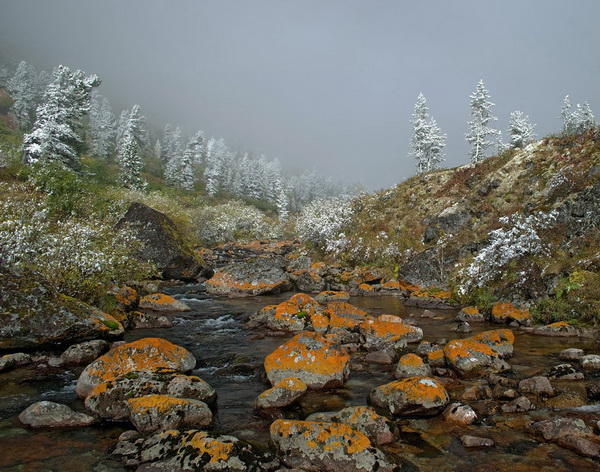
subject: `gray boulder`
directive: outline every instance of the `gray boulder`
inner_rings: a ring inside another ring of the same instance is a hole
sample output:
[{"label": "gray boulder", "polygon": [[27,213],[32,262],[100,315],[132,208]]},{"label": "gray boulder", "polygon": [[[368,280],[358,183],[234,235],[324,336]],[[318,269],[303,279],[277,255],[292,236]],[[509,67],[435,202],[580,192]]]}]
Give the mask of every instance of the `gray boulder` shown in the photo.
[{"label": "gray boulder", "polygon": [[32,428],[64,428],[89,426],[98,420],[86,414],[73,411],[72,409],[65,405],[48,401],[42,401],[33,404],[25,410],[19,415],[19,420],[26,426]]}]

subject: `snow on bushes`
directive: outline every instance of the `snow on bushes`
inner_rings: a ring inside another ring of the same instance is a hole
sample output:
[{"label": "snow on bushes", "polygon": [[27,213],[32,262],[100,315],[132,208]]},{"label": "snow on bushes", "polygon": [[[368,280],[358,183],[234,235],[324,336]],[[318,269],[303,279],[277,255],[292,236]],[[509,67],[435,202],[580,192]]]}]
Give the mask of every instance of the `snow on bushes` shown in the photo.
[{"label": "snow on bushes", "polygon": [[471,263],[459,270],[458,274],[459,280],[458,293],[464,296],[470,289],[481,287],[502,273],[501,272],[511,261],[519,259],[526,255],[548,254],[548,248],[543,244],[538,232],[551,226],[556,220],[556,212],[545,213],[540,212],[527,216],[517,213],[498,219],[503,226],[490,233],[488,244],[474,258]]},{"label": "snow on bushes", "polygon": [[204,244],[210,245],[242,239],[270,239],[279,237],[281,233],[280,227],[272,222],[258,209],[238,201],[231,201],[224,204],[200,207],[195,212],[193,219],[196,234]]},{"label": "snow on bushes", "polygon": [[329,253],[337,254],[347,248],[349,241],[343,231],[344,227],[350,224],[354,213],[350,201],[340,198],[332,198],[317,200],[308,204],[302,210],[296,222],[296,231],[301,239],[314,245]]},{"label": "snow on bushes", "polygon": [[[51,290],[91,302],[95,301],[103,294],[110,284],[119,284],[153,275],[154,269],[148,264],[143,264],[129,257],[130,252],[137,247],[138,241],[127,231],[115,232],[114,228],[99,221],[83,221],[72,219],[56,220],[51,217],[44,201],[34,198],[29,200],[9,199],[0,202],[0,212],[3,216],[0,226],[0,265],[9,269],[31,274],[42,279]],[[23,195],[28,189],[23,186],[10,186],[3,184],[0,193],[7,195]]]}]

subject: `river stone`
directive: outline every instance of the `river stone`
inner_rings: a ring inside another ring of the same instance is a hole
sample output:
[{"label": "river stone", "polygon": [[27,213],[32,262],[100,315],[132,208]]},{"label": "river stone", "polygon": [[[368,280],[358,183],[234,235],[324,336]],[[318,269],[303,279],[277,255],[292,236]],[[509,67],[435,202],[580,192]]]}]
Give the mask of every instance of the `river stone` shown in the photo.
[{"label": "river stone", "polygon": [[254,404],[254,409],[259,410],[274,408],[283,408],[295,403],[301,398],[303,397],[307,390],[306,384],[301,380],[295,377],[288,377],[278,382],[270,389],[260,394]]},{"label": "river stone", "polygon": [[142,247],[135,252],[135,257],[144,262],[152,261],[162,274],[163,279],[195,280],[199,276],[210,276],[210,271],[205,267],[205,263],[198,255],[191,244],[183,235],[172,220],[164,214],[141,203],[135,202],[130,205],[124,217],[117,223],[117,228],[126,227],[132,231],[138,240],[142,242]]},{"label": "river stone", "polygon": [[146,435],[158,431],[187,428],[202,429],[209,427],[212,423],[213,418],[212,413],[207,404],[201,401],[187,398],[177,398],[167,395],[154,394],[126,400],[129,411],[129,417],[132,423],[141,434]]},{"label": "river stone", "polygon": [[573,337],[578,336],[578,330],[574,327],[565,322],[556,322],[545,326],[537,327],[533,330],[533,334],[538,335],[544,336],[559,337]]},{"label": "river stone", "polygon": [[526,308],[520,308],[515,306],[510,302],[497,302],[492,308],[492,320],[495,322],[507,324],[513,321],[515,321],[521,325],[526,324],[530,322],[530,311]]},{"label": "river stone", "polygon": [[150,372],[162,369],[171,369],[183,372],[191,371],[195,366],[196,361],[193,355],[185,349],[160,338],[145,338],[126,344],[113,349],[85,368],[78,380],[76,390],[77,395],[81,398],[85,398],[99,384],[113,379],[120,375],[136,371],[146,371]]},{"label": "river stone", "polygon": [[501,359],[500,355],[487,344],[477,341],[472,338],[467,338],[462,340],[454,340],[449,342],[443,349],[443,354],[447,364],[453,368],[462,378],[470,378],[488,375],[510,369],[509,366]]},{"label": "river stone", "polygon": [[483,314],[481,314],[476,306],[469,306],[462,309],[461,310],[456,317],[456,320],[462,322],[481,322],[485,321]]},{"label": "river stone", "polygon": [[249,260],[237,262],[221,268],[206,282],[206,289],[209,294],[218,295],[241,296],[252,296],[273,293],[281,293],[291,289],[292,285],[284,269],[286,265],[286,259],[282,257],[258,257]]},{"label": "river stone", "polygon": [[216,392],[209,384],[197,377],[180,374],[173,371],[165,370],[152,372],[129,372],[100,384],[93,389],[85,400],[86,407],[97,416],[114,421],[123,421],[127,420],[129,412],[127,404],[127,400],[148,395],[156,394],[167,395],[179,398],[187,398],[201,401],[210,405],[214,404],[216,400]]},{"label": "river stone", "polygon": [[584,356],[584,352],[582,349],[576,348],[570,348],[562,350],[559,354],[559,358],[562,360],[571,361],[578,361]]},{"label": "river stone", "polygon": [[413,377],[427,377],[431,376],[431,370],[430,366],[424,363],[421,357],[420,357],[415,354],[409,353],[400,358],[394,374],[397,379]]},{"label": "river stone", "polygon": [[507,413],[524,412],[533,410],[537,407],[525,396],[521,396],[502,406],[501,408],[502,412]]},{"label": "river stone", "polygon": [[139,304],[139,309],[144,309],[163,312],[182,312],[191,311],[190,307],[184,303],[168,295],[160,293],[154,293],[141,298]]},{"label": "river stone", "polygon": [[600,355],[596,355],[592,354],[593,355],[586,355],[580,358],[580,362],[583,369],[587,371],[596,371],[600,370]]},{"label": "river stone", "polygon": [[136,472],[176,472],[205,471],[242,472],[257,470],[258,454],[247,444],[232,436],[212,434],[204,431],[192,430],[185,431],[170,430],[156,433],[145,439],[130,439],[119,442],[112,453],[129,466],[138,466]]},{"label": "river stone", "polygon": [[0,357],[0,372],[27,365],[31,363],[32,359],[30,355],[25,353],[15,353],[13,354],[8,354]]},{"label": "river stone", "polygon": [[473,335],[469,338],[478,342],[489,345],[492,349],[495,352],[503,358],[508,358],[512,356],[514,349],[514,344],[515,338],[513,332],[509,329],[495,329],[481,332]]},{"label": "river stone", "polygon": [[435,379],[426,377],[413,377],[395,381],[376,388],[372,390],[369,396],[369,400],[370,404],[388,411],[394,416],[433,416],[439,413],[449,402],[449,395],[441,382]]},{"label": "river stone", "polygon": [[413,343],[421,341],[423,337],[423,331],[421,328],[407,324],[399,317],[392,315],[381,315],[376,319],[368,319],[360,324],[360,330],[365,338],[365,342],[364,347],[369,350],[380,350],[385,346],[391,346],[396,349],[404,348],[407,343]]},{"label": "river stone", "polygon": [[307,322],[311,319],[311,316],[316,314],[320,309],[319,303],[315,299],[305,294],[301,293],[293,296],[288,300],[281,303],[270,313],[266,323],[269,329],[274,330],[279,330],[293,332],[303,331]]},{"label": "river stone", "polygon": [[548,378],[544,376],[536,376],[531,378],[520,380],[518,388],[521,393],[527,393],[535,395],[551,396],[554,394],[554,390]]},{"label": "river stone", "polygon": [[73,411],[72,409],[65,405],[48,401],[40,401],[30,406],[19,415],[19,420],[26,426],[32,428],[58,428],[81,427],[88,426],[95,423],[96,419],[86,414]]},{"label": "river stone", "polygon": [[94,340],[77,344],[71,346],[60,355],[61,359],[68,364],[87,364],[95,360],[104,352],[108,350],[108,343],[103,340]]},{"label": "river stone", "polygon": [[297,468],[307,471],[340,472],[363,472],[376,470],[380,472],[390,472],[396,469],[383,453],[373,445],[367,436],[345,424],[340,423],[299,421],[279,419],[272,423],[270,430],[271,439],[280,452],[285,465],[292,468]]},{"label": "river stone", "polygon": [[128,318],[131,324],[131,327],[135,329],[148,329],[165,328],[172,327],[173,325],[172,321],[168,318],[166,316],[154,313],[145,313],[134,311],[129,314]]},{"label": "river stone", "polygon": [[349,355],[339,344],[331,341],[318,333],[310,332],[305,332],[299,334],[280,346],[265,358],[264,364],[267,377],[273,386],[286,377],[296,377],[303,381],[309,389],[315,390],[341,387],[349,376]]},{"label": "river stone", "polygon": [[543,437],[546,441],[555,442],[562,446],[573,450],[579,454],[588,457],[600,458],[600,444],[597,437],[593,432],[581,419],[569,418],[557,418],[548,420],[533,422],[529,426],[535,433]]},{"label": "river stone", "polygon": [[467,435],[462,435],[461,440],[462,446],[467,448],[482,447],[492,447],[495,445],[494,441],[488,438],[484,438],[475,436]]},{"label": "river stone", "polygon": [[0,351],[38,348],[47,345],[71,344],[87,340],[110,336],[120,336],[123,332],[123,326],[111,316],[76,299],[60,294],[55,294],[42,284],[30,278],[19,277],[0,267]]},{"label": "river stone", "polygon": [[355,407],[348,407],[336,412],[315,413],[306,418],[306,421],[313,422],[327,422],[347,424],[356,430],[361,432],[367,436],[374,445],[382,445],[390,443],[395,440],[397,429],[394,424],[385,417],[378,414],[370,408],[362,406]]},{"label": "river stone", "polygon": [[473,409],[469,405],[465,405],[461,403],[452,403],[443,411],[442,417],[447,421],[463,425],[469,425],[477,420],[477,415]]},{"label": "river stone", "polygon": [[584,380],[584,374],[578,371],[570,364],[561,364],[550,368],[548,375],[549,379],[568,380]]}]

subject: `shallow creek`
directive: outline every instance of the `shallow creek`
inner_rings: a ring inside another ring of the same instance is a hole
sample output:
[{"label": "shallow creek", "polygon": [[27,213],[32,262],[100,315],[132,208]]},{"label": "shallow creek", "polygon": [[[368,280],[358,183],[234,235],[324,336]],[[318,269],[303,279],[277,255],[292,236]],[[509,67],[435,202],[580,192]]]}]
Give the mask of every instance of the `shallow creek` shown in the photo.
[{"label": "shallow creek", "polygon": [[[126,341],[152,336],[161,337],[188,349],[196,356],[198,363],[193,373],[210,383],[219,392],[215,430],[232,434],[251,442],[267,444],[270,422],[253,416],[252,405],[256,397],[268,387],[257,374],[265,356],[290,337],[272,337],[245,329],[243,325],[249,315],[268,304],[280,303],[292,294],[242,299],[208,299],[198,286],[188,285],[164,290],[189,305],[193,311],[173,315],[174,327],[165,329],[134,330],[127,333]],[[557,415],[579,416],[590,415],[600,419],[599,412],[554,412],[542,409],[525,414],[486,416],[480,424],[467,427],[452,427],[438,418],[402,420],[398,422],[401,432],[399,442],[386,448],[388,452],[401,454],[406,460],[405,470],[472,471],[599,470],[600,464],[552,444],[540,444],[518,429],[531,419],[544,419]],[[75,471],[114,472],[127,470],[111,459],[107,452],[127,426],[106,424],[77,430],[32,432],[22,428],[16,416],[34,401],[49,400],[64,403],[77,410],[84,410],[82,402],[75,398],[75,385],[82,368],[32,366],[0,374],[0,471],[49,472]],[[364,405],[371,388],[393,380],[393,366],[366,365],[362,371],[353,370],[344,389],[306,396],[295,413],[299,418],[316,411],[330,411],[353,405]],[[566,347],[579,347],[592,354],[599,350],[590,340],[548,338],[516,333],[515,354],[509,361],[520,378],[538,374],[559,363],[558,353]],[[419,318],[423,310],[404,306],[399,299],[391,297],[353,298],[349,302],[374,315],[385,313],[414,318],[424,331],[424,339],[432,342],[470,336],[453,333],[455,311],[436,311],[441,319]],[[462,447],[459,438],[463,433],[493,438],[497,446],[486,450],[468,450]],[[473,323],[474,332],[496,328],[497,325]],[[583,388],[584,383],[576,382],[571,388]]]}]

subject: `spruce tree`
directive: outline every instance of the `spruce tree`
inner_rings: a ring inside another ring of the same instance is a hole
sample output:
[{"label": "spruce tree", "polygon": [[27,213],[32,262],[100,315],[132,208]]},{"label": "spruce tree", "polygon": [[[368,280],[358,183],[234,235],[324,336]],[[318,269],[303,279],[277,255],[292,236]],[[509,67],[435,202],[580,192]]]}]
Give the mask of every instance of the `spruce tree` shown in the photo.
[{"label": "spruce tree", "polygon": [[68,168],[77,170],[80,166],[80,161],[75,147],[82,141],[78,133],[81,126],[83,118],[89,110],[90,95],[93,88],[100,84],[99,78],[94,75],[86,77],[84,72],[80,70],[73,72],[67,67],[61,65],[54,70],[51,82],[48,86],[44,96],[44,103],[37,108],[37,117],[31,133],[24,136],[23,146],[25,163],[31,163],[41,161],[58,161]]},{"label": "spruce tree", "polygon": [[533,130],[534,130],[535,125],[530,122],[529,116],[524,116],[521,111],[515,111],[511,113],[510,118],[508,132],[510,139],[509,148],[522,148],[534,141],[536,136]]},{"label": "spruce tree", "polygon": [[413,135],[411,141],[412,151],[408,156],[412,155],[417,161],[417,169],[418,173],[428,172],[439,168],[439,164],[444,160],[442,151],[445,145],[445,140],[446,136],[442,133],[435,120],[429,117],[428,109],[424,95],[420,93],[416,102],[411,122],[413,125]]},{"label": "spruce tree", "polygon": [[116,120],[111,108],[110,104],[107,98],[103,97],[95,89],[92,94],[89,119],[90,128],[89,130],[90,152],[94,155],[106,159],[111,155],[114,147],[114,139],[116,135]]},{"label": "spruce tree", "polygon": [[473,119],[467,123],[470,125],[470,131],[466,136],[466,140],[471,146],[471,162],[478,163],[486,157],[485,153],[488,147],[492,146],[495,142],[489,138],[501,136],[499,131],[488,126],[492,122],[498,119],[491,114],[491,107],[496,105],[489,101],[490,96],[488,91],[485,88],[483,80],[480,80],[474,93],[470,97],[471,115]]},{"label": "spruce tree", "polygon": [[30,129],[35,117],[35,112],[38,99],[37,74],[33,66],[22,60],[18,66],[14,75],[7,83],[7,88],[11,95],[14,101],[12,108],[15,118],[21,129],[26,130]]}]

